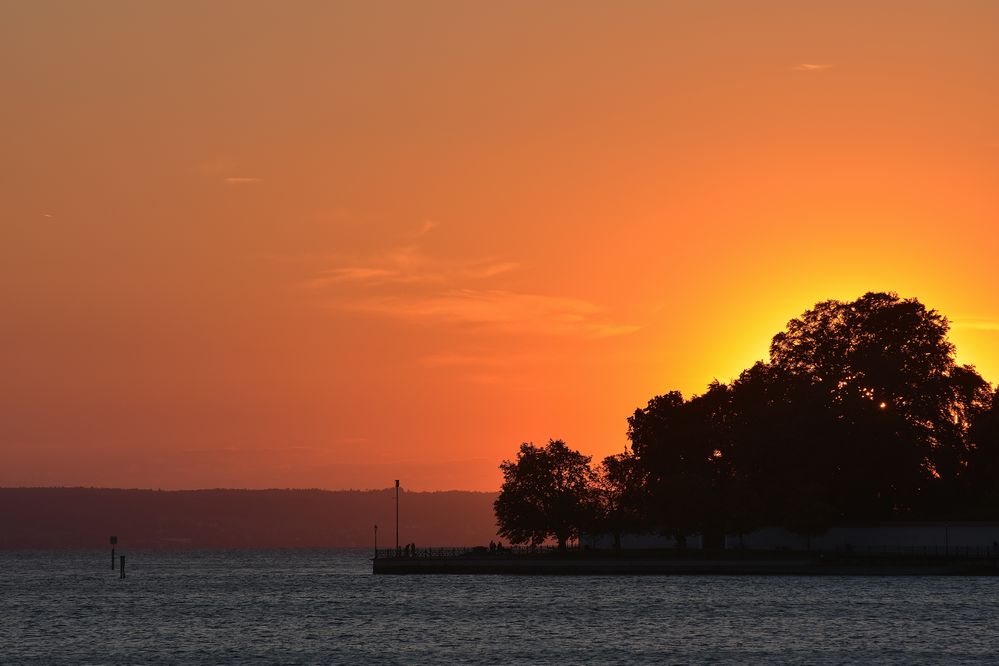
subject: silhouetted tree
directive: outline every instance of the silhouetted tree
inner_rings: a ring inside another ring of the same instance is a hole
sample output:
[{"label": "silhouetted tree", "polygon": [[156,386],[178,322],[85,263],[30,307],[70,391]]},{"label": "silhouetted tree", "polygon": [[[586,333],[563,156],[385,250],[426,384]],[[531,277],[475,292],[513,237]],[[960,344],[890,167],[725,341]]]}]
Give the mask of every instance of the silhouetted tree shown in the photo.
[{"label": "silhouetted tree", "polygon": [[940,504],[941,495],[949,493],[970,461],[967,435],[974,418],[988,406],[990,387],[971,366],[956,365],[953,346],[946,338],[948,320],[914,299],[902,299],[891,293],[869,293],[854,302],[824,301],[788,324],[787,330],[774,337],[771,347],[771,364],[783,381],[795,381],[806,389],[815,408],[803,423],[802,438],[836,432],[836,441],[824,443],[826,463],[832,464],[837,476],[826,480],[848,489],[853,501],[840,494],[839,504],[851,517],[909,513]]},{"label": "silhouetted tree", "polygon": [[644,489],[644,479],[631,452],[627,451],[620,454],[605,457],[595,474],[592,496],[595,512],[594,529],[595,533],[609,533],[614,537],[614,549],[621,549],[621,537],[623,533],[641,530],[640,520]]},{"label": "silhouetted tree", "polygon": [[946,318],[916,301],[888,293],[869,293],[853,302],[824,301],[793,320],[771,342],[770,361],[757,363],[729,385],[712,383],[705,394],[686,400],[676,391],[655,397],[627,420],[637,467],[646,480],[646,524],[673,533],[680,542],[691,532],[720,529],[737,532],[766,522],[783,525],[809,537],[837,521],[968,514],[964,498],[985,497],[968,489],[986,487],[985,475],[999,473],[999,432],[991,388],[972,367],[956,364]]},{"label": "silhouetted tree", "polygon": [[523,445],[517,463],[504,462],[503,470],[512,491],[497,500],[518,540],[537,542],[551,535],[568,535],[582,523],[581,506],[596,507],[597,525],[619,538],[622,530],[656,530],[673,535],[680,546],[690,534],[744,533],[764,524],[783,525],[810,540],[835,522],[906,518],[999,517],[999,397],[973,367],[956,363],[954,346],[947,340],[948,319],[915,300],[873,291],[852,302],[823,301],[793,320],[772,339],[769,362],[758,362],[730,384],[712,382],[705,393],[686,400],[677,390],[655,397],[628,418],[631,453],[604,459],[591,494],[586,496],[588,458],[550,442],[572,461],[573,492],[543,490],[552,484],[519,479],[544,478],[554,463],[533,446]]},{"label": "silhouetted tree", "polygon": [[514,543],[540,544],[550,537],[556,539],[560,550],[565,550],[567,542],[572,536],[578,536],[579,529],[592,514],[592,491],[593,473],[589,466],[591,458],[571,449],[561,440],[550,440],[546,446],[538,447],[529,443],[522,443],[515,461],[505,460],[500,466],[504,476],[504,482],[494,506],[500,534]]},{"label": "silhouetted tree", "polygon": [[653,398],[644,409],[639,409],[628,419],[629,427],[628,433],[639,469],[646,483],[647,500],[644,520],[647,528],[654,528],[671,535],[682,548],[687,537],[719,524],[721,511],[716,493],[721,481],[729,472],[724,450],[728,448],[728,411],[729,393],[726,385],[714,381],[705,394],[686,401],[675,391]]},{"label": "silhouetted tree", "polygon": [[999,389],[992,397],[990,408],[977,415],[969,434],[970,462],[963,477],[964,483],[962,499],[973,512],[974,517],[979,519],[994,520],[999,518],[999,463]]}]

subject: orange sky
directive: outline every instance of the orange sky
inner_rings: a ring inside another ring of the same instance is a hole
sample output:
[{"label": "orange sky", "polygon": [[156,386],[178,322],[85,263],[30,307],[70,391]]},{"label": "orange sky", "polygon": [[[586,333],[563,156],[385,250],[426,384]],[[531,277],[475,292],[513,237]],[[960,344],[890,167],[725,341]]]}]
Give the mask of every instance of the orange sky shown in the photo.
[{"label": "orange sky", "polygon": [[727,381],[765,353],[771,336],[816,301],[887,289],[917,297],[951,317],[960,359],[999,381],[999,40],[999,2],[762,2],[44,2],[0,2],[0,485],[86,485],[144,487],[387,487],[398,477],[408,489],[496,489],[500,459],[514,456],[518,442],[560,437],[595,457],[622,450],[628,413],[665,389],[699,392],[712,377]]}]

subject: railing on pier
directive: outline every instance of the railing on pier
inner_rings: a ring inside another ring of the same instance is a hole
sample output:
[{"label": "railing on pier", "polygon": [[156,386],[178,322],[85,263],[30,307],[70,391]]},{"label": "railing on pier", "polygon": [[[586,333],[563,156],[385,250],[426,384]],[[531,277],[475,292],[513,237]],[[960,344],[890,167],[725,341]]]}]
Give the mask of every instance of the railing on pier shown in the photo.
[{"label": "railing on pier", "polygon": [[[821,550],[803,551],[815,556],[820,556],[889,558],[893,557],[945,559],[986,559],[999,560],[999,549],[994,546],[885,546],[864,546],[840,547],[833,550]],[[484,546],[468,547],[446,547],[379,549],[375,552],[375,559],[440,559],[462,557],[502,557],[547,554],[555,554],[559,552],[556,545],[536,546],[504,546],[492,548]],[[643,552],[649,555],[660,555],[665,557],[682,554],[689,556],[707,555],[711,552],[698,549],[651,549]],[[725,551],[733,555],[741,554],[745,556],[763,555],[767,553],[792,553],[786,548],[770,549],[731,548]],[[578,554],[589,552],[593,554],[614,552],[607,549],[595,549],[572,547],[566,553]],[[623,553],[640,553],[644,551],[625,551]]]},{"label": "railing on pier", "polygon": [[500,557],[515,555],[530,555],[559,552],[557,546],[505,546],[490,548],[485,546],[469,547],[440,547],[408,549],[403,547],[398,550],[393,548],[377,550],[375,555],[377,559],[386,558],[439,559],[467,556]]},{"label": "railing on pier", "polygon": [[925,546],[897,546],[861,546],[836,549],[837,554],[848,554],[923,557],[946,558],[958,558],[962,559],[973,558],[978,559],[999,557],[999,549],[994,546],[941,546],[937,545]]}]

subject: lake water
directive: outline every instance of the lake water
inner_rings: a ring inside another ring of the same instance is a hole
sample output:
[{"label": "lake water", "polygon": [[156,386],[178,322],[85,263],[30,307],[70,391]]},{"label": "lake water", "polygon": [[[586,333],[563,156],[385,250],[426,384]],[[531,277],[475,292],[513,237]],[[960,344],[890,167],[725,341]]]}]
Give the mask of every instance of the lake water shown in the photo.
[{"label": "lake water", "polygon": [[999,663],[999,578],[641,577],[371,576],[368,550],[307,550],[303,551],[127,552],[127,579],[110,570],[109,552],[0,553],[0,662],[4,664],[267,663],[280,664],[470,664],[803,663]]}]

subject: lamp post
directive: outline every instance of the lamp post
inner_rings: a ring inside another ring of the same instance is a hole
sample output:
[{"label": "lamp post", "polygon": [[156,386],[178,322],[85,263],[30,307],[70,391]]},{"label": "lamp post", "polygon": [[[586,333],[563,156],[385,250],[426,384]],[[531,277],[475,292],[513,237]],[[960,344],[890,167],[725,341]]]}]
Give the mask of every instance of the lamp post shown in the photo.
[{"label": "lamp post", "polygon": [[400,557],[401,553],[399,545],[399,492],[400,482],[397,478],[395,481],[395,492],[396,514],[396,526],[395,524],[396,532],[396,557]]}]

